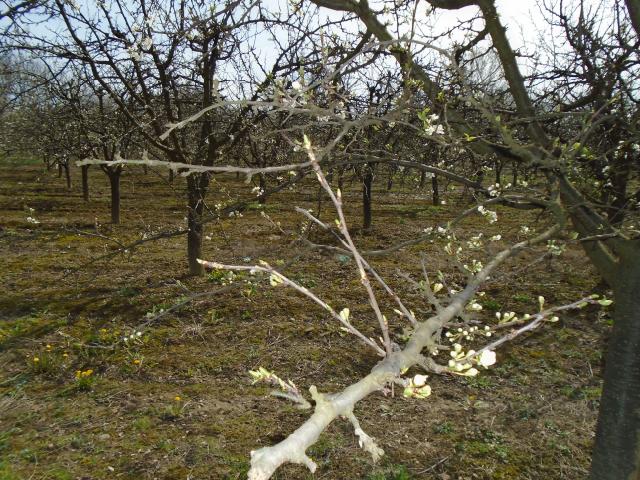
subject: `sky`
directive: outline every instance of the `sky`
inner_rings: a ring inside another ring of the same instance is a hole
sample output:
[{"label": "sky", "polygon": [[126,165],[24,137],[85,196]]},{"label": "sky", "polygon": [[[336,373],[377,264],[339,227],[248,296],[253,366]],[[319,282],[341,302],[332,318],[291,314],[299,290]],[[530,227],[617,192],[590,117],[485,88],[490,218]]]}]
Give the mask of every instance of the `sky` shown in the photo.
[{"label": "sky", "polygon": [[[544,35],[549,36],[549,30],[537,4],[543,0],[496,0],[496,6],[503,23],[507,28],[507,33],[513,48],[517,50],[522,49],[524,53],[534,53],[540,47],[540,38]],[[457,25],[462,21],[472,19],[478,12],[478,7],[468,7],[456,10],[437,9],[436,15],[427,15],[427,11],[430,7],[427,0],[419,0],[417,19],[418,23],[426,34],[444,32]],[[268,41],[256,41],[256,47],[261,51],[257,54],[265,61],[264,65],[269,65],[275,53],[274,45]],[[262,5],[270,11],[285,10],[291,7],[290,0],[261,0]],[[450,51],[452,41],[463,42],[463,35],[462,31],[456,31],[450,39],[444,38],[438,39],[435,45]],[[322,7],[318,16],[318,21],[322,21],[326,17],[339,18],[342,14]],[[46,30],[50,28],[55,29],[61,27],[54,22],[47,25],[42,25],[33,28]],[[354,22],[348,29],[355,33],[363,28],[359,22]],[[369,0],[373,7],[377,7],[381,4],[381,0]],[[88,8],[94,3],[89,2],[78,2],[83,5],[83,9]],[[602,2],[596,0],[584,0],[588,4],[595,5]],[[526,73],[527,69],[524,58],[520,58],[521,66]],[[482,27],[481,21],[474,27],[479,31]],[[282,41],[286,36],[286,32],[282,31]]]},{"label": "sky", "polygon": [[[548,28],[545,24],[545,20],[538,5],[541,0],[496,0],[496,8],[501,18],[502,23],[507,27],[507,36],[514,49],[525,48],[530,48],[534,49],[539,40],[540,35]],[[442,17],[443,27],[449,27],[456,24],[460,20],[470,19],[478,11],[477,7],[465,7],[465,8],[453,11],[440,9],[438,15]],[[587,0],[587,3],[595,4],[597,0]]]}]

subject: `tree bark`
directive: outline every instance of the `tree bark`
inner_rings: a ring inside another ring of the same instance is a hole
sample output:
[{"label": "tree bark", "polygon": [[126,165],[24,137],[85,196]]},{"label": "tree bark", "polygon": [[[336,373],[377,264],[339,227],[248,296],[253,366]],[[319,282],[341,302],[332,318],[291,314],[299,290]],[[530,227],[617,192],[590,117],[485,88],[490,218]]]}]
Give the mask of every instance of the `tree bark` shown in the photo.
[{"label": "tree bark", "polygon": [[431,181],[432,189],[432,202],[434,206],[440,205],[439,188],[437,175],[436,177],[435,173],[432,177]]},{"label": "tree bark", "polygon": [[202,217],[204,210],[204,196],[202,186],[201,175],[194,175],[187,176],[188,196],[188,211],[187,220],[188,224],[187,247],[187,251],[189,270],[190,275],[199,276],[204,276],[205,272],[204,266],[197,261],[203,258],[202,251],[203,230]]},{"label": "tree bark", "polygon": [[629,176],[632,166],[632,162],[631,158],[623,154],[618,155],[610,155],[607,163],[610,167],[611,172],[608,177],[605,177],[605,181],[609,181],[612,186],[605,191],[603,201],[609,204],[607,209],[608,221],[614,226],[619,227],[625,219],[626,215],[627,201],[626,195],[628,184]]},{"label": "tree bark", "polygon": [[639,38],[640,36],[640,0],[626,0],[626,3],[629,13],[632,24]]},{"label": "tree bark", "polygon": [[88,171],[90,166],[88,165],[83,165],[81,168],[82,182],[82,186],[83,198],[85,202],[89,202],[89,188]]},{"label": "tree bark", "polygon": [[365,232],[370,231],[372,224],[372,195],[373,173],[373,166],[370,164],[366,164],[363,177],[363,229]]},{"label": "tree bark", "polygon": [[502,170],[504,165],[503,161],[499,160],[497,161],[496,161],[494,165],[495,167],[495,183],[496,183],[501,185],[502,181],[501,180],[502,174]]},{"label": "tree bark", "polygon": [[71,178],[70,167],[68,161],[63,164],[65,175],[67,190],[71,190],[72,183]]},{"label": "tree bark", "polygon": [[637,257],[621,260],[621,271],[613,285],[615,304],[614,321],[612,334],[609,340],[605,360],[604,383],[599,414],[590,476],[591,480],[640,480],[640,303],[638,299],[640,288],[640,259]]},{"label": "tree bark", "polygon": [[108,175],[110,183],[111,199],[111,224],[120,224],[120,202],[121,198],[120,193],[120,186],[121,168],[116,168],[108,171]]}]

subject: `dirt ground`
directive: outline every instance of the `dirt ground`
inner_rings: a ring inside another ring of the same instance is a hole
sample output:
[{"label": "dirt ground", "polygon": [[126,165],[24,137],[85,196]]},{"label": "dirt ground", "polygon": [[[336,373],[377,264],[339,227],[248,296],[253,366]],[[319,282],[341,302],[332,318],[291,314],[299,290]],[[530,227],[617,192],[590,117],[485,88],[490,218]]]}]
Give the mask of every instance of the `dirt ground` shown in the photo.
[{"label": "dirt ground", "polygon": [[[163,173],[129,168],[123,176],[122,225],[109,225],[109,189],[106,176],[94,167],[91,172],[91,202],[83,202],[76,170],[73,189],[68,193],[63,179],[37,165],[2,165],[0,175],[0,479],[245,479],[250,450],[280,441],[310,415],[270,395],[268,386],[252,383],[247,371],[263,366],[307,391],[312,384],[323,392],[333,392],[357,380],[374,366],[377,358],[340,329],[323,311],[289,290],[239,278],[229,287],[227,274],[215,271],[205,278],[186,277],[186,239],[182,236],[146,243],[123,254],[119,245],[185,226],[184,178],[168,184]],[[602,349],[610,322],[607,314],[589,306],[498,350],[498,364],[477,377],[431,376],[432,395],[424,401],[376,394],[357,405],[355,412],[364,428],[387,453],[378,465],[360,449],[349,422],[335,421],[309,453],[320,467],[313,477],[300,466],[288,466],[277,472],[276,479],[441,479],[586,479],[601,386]],[[349,259],[305,249],[294,239],[304,220],[292,207],[316,208],[317,187],[311,183],[300,190],[284,192],[269,200],[263,209],[282,231],[262,216],[255,202],[241,214],[207,224],[204,256],[211,261],[249,264],[265,259],[339,309],[348,305],[359,328],[375,336],[374,320]],[[504,266],[486,287],[478,320],[492,326],[496,311],[536,312],[539,294],[551,305],[565,304],[593,292],[598,281],[580,250],[570,244],[562,255],[540,258],[545,248],[528,251]],[[381,182],[375,192],[373,233],[364,236],[359,230],[360,194],[356,183],[344,194],[356,241],[364,250],[387,247],[446,221],[467,200],[454,190],[443,195],[447,205],[432,207],[429,192],[416,190],[413,178],[387,192]],[[400,277],[401,271],[420,281],[420,255],[425,254],[430,271],[442,270],[451,283],[460,282],[439,242],[426,242],[371,261],[421,319],[431,311],[422,294]],[[485,236],[501,234],[503,239],[488,247],[494,249],[520,237],[521,224],[537,230],[545,225],[544,215],[498,208],[499,222],[490,226],[481,216],[464,221],[455,231],[462,244],[482,230]],[[251,187],[231,177],[217,179],[208,198],[210,206],[252,196]],[[381,295],[397,342],[405,326],[392,314],[392,305]],[[331,223],[334,215],[325,203],[321,217]],[[315,242],[331,241],[327,235],[312,232]]]}]

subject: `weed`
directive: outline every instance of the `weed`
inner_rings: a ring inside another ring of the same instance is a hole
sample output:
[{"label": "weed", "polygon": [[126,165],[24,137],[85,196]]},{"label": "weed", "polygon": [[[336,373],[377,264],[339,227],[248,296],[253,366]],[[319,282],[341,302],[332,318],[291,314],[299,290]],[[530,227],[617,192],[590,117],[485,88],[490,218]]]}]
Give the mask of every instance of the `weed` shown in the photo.
[{"label": "weed", "polygon": [[525,294],[516,294],[512,297],[514,301],[527,304],[531,304],[534,303],[534,299],[531,297]]},{"label": "weed", "polygon": [[82,371],[78,369],[75,374],[75,389],[78,391],[91,391],[96,381],[96,377],[92,374],[94,373],[92,369]]},{"label": "weed", "polygon": [[434,433],[441,434],[448,434],[453,432],[454,431],[454,427],[452,423],[447,421],[434,425],[433,429]]},{"label": "weed", "polygon": [[494,300],[490,299],[486,299],[481,302],[482,306],[487,310],[492,311],[501,311],[502,309],[502,305],[498,302]]},{"label": "weed", "polygon": [[84,438],[81,436],[77,436],[77,435],[72,437],[69,444],[72,449],[80,450],[84,446],[86,442]]},{"label": "weed", "polygon": [[317,283],[314,279],[304,276],[294,276],[293,279],[295,282],[304,287],[310,289],[317,287]]},{"label": "weed", "polygon": [[598,386],[594,387],[584,387],[574,388],[570,386],[563,386],[560,391],[563,395],[572,400],[598,400],[601,396],[602,388]]},{"label": "weed", "polygon": [[493,388],[495,385],[493,381],[489,376],[483,375],[484,376],[470,377],[466,377],[466,381],[469,386],[475,388],[483,390]]},{"label": "weed", "polygon": [[231,469],[231,473],[225,477],[230,480],[242,479],[247,478],[248,473],[250,468],[250,463],[244,458],[234,458],[229,458],[228,462]]},{"label": "weed", "polygon": [[151,429],[153,423],[150,417],[146,416],[143,416],[138,418],[134,421],[133,426],[136,430],[140,431],[145,432]]},{"label": "weed", "polygon": [[160,414],[160,418],[164,420],[174,420],[180,417],[183,413],[187,403],[183,401],[182,397],[178,395],[174,397],[173,402],[164,409]]},{"label": "weed", "polygon": [[37,453],[32,450],[28,448],[23,448],[19,453],[20,458],[31,463],[36,463],[37,461]]},{"label": "weed", "polygon": [[366,477],[369,480],[411,480],[412,478],[406,466],[402,465],[393,465],[382,472],[370,474]]},{"label": "weed", "polygon": [[125,297],[126,298],[130,298],[136,296],[140,294],[140,290],[138,288],[126,286],[117,290],[116,294],[119,296]]},{"label": "weed", "polygon": [[90,345],[97,345],[110,346],[116,343],[120,340],[121,331],[113,329],[102,328],[97,332],[93,332],[86,337],[85,342]]},{"label": "weed", "polygon": [[517,414],[519,419],[525,420],[534,419],[538,417],[538,412],[535,410],[526,407],[519,410]]},{"label": "weed", "polygon": [[57,376],[63,368],[63,362],[67,359],[68,355],[67,352],[55,351],[51,345],[47,344],[45,348],[35,353],[27,359],[27,367],[33,374],[51,377]]}]

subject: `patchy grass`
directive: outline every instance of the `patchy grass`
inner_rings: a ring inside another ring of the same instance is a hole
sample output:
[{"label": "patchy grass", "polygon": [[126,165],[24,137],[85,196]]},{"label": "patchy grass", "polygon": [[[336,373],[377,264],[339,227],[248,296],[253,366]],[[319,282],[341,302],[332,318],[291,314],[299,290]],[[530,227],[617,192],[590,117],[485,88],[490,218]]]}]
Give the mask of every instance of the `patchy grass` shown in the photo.
[{"label": "patchy grass", "polygon": [[[246,478],[250,450],[280,441],[309,415],[269,396],[269,388],[251,384],[246,371],[263,366],[306,390],[311,384],[328,393],[358,380],[378,361],[310,303],[292,292],[214,271],[205,278],[185,277],[184,237],[167,238],[124,253],[116,253],[118,242],[129,243],[151,234],[184,227],[184,179],[168,185],[159,174],[129,168],[123,177],[122,226],[108,225],[108,181],[97,169],[91,169],[91,201],[85,204],[77,187],[67,192],[62,179],[36,165],[2,166],[0,189],[0,254],[3,259],[0,319],[0,480],[27,478],[61,479],[118,477],[127,479]],[[346,422],[336,421],[308,453],[319,463],[321,478],[387,480],[432,478],[515,479],[585,479],[600,390],[600,367],[603,338],[609,328],[607,315],[588,308],[500,349],[496,367],[474,379],[431,376],[432,396],[423,401],[372,395],[355,408],[362,426],[388,453],[380,465],[373,465]],[[293,205],[315,209],[317,187],[308,184],[297,191],[285,191],[262,208],[253,203],[242,218],[223,218],[206,225],[205,257],[215,261],[248,264],[264,258],[339,308],[349,305],[355,322],[369,335],[377,335],[352,262],[331,254],[305,251],[287,232],[298,231],[304,220],[292,212]],[[504,267],[486,287],[479,322],[495,323],[494,311],[534,312],[541,294],[551,303],[570,301],[591,292],[597,282],[581,252],[569,247],[563,256],[539,260],[545,249],[530,250]],[[344,192],[349,221],[354,224],[355,240],[365,250],[387,247],[447,220],[455,209],[469,201],[456,191],[446,193],[447,206],[432,207],[429,195],[408,188],[375,191],[373,234],[358,234],[360,193],[354,184]],[[420,279],[420,256],[425,253],[430,269],[445,271],[450,287],[464,280],[443,252],[443,243],[433,241],[371,261],[421,318],[431,312],[426,300],[397,274],[398,269]],[[490,226],[479,216],[462,221],[455,235],[464,242],[479,232],[504,238],[487,252],[518,238],[521,223],[540,229],[545,224],[533,214],[499,208],[499,223]],[[210,192],[209,204],[250,197],[250,188],[233,177],[220,177]],[[279,480],[312,478],[301,466],[288,465],[275,475]],[[204,294],[143,327],[151,318],[178,306],[191,293]],[[312,229],[311,240],[331,243],[331,236]],[[399,341],[404,326],[394,318],[390,325]],[[263,210],[285,231],[280,231],[260,215]],[[382,308],[390,313],[393,305],[381,294]],[[324,207],[322,218],[332,222],[333,214]],[[27,215],[41,223],[28,223]]]}]

